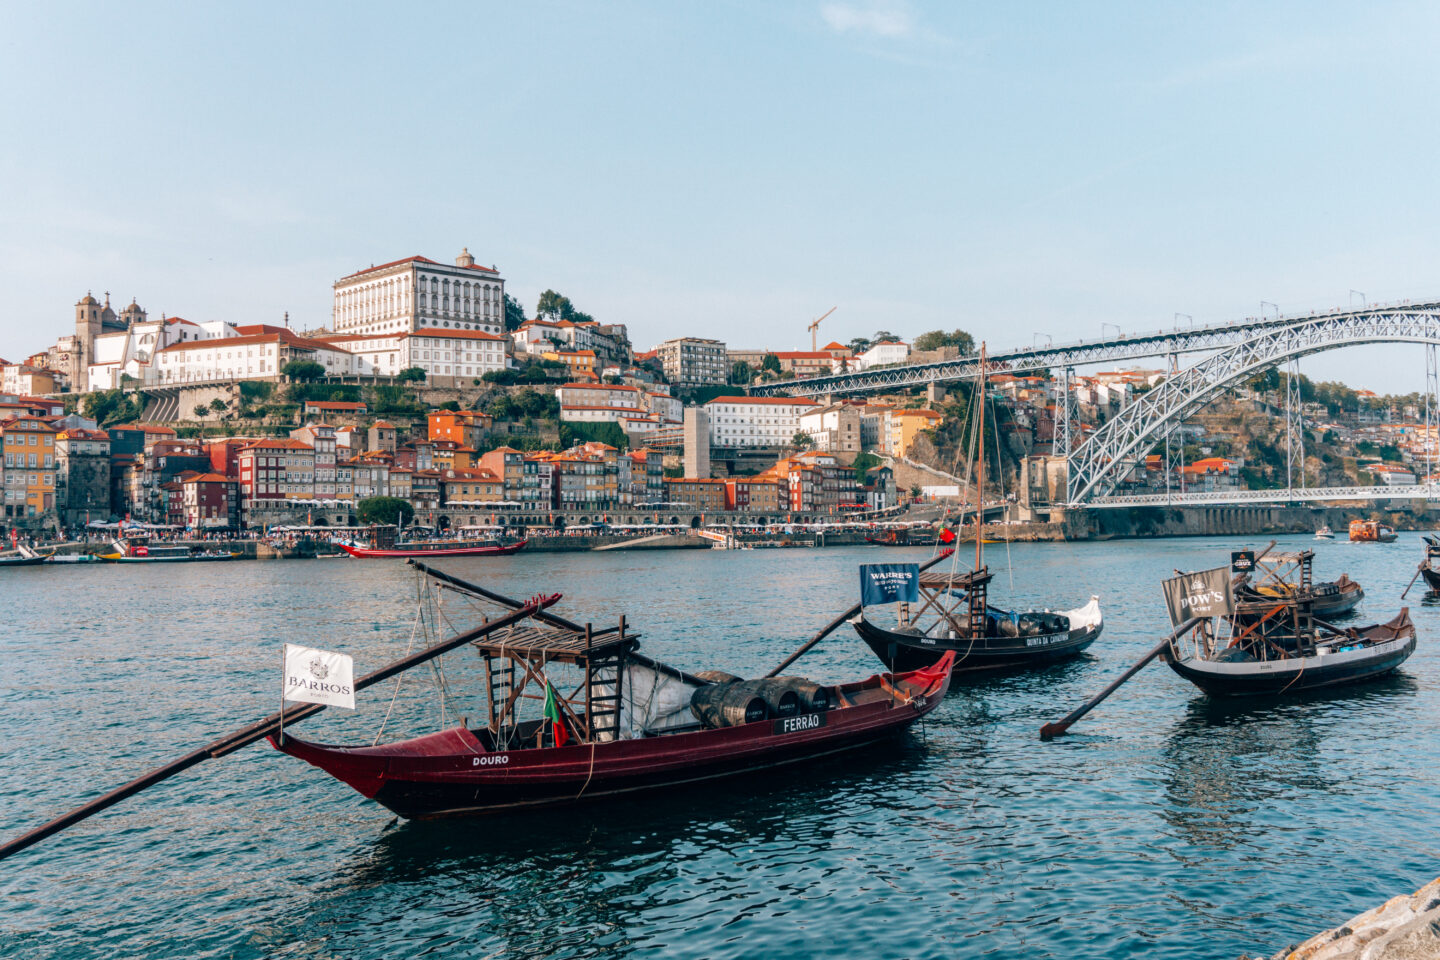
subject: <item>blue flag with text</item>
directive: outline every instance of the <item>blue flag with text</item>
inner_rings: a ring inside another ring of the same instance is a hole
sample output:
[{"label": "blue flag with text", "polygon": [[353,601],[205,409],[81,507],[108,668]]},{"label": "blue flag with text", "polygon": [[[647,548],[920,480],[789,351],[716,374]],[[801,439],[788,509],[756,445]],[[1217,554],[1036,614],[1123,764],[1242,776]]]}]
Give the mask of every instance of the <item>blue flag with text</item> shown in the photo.
[{"label": "blue flag with text", "polygon": [[905,564],[864,564],[860,566],[861,598],[862,605],[882,604],[900,601],[907,602],[919,602],[918,580],[919,576],[919,564]]}]

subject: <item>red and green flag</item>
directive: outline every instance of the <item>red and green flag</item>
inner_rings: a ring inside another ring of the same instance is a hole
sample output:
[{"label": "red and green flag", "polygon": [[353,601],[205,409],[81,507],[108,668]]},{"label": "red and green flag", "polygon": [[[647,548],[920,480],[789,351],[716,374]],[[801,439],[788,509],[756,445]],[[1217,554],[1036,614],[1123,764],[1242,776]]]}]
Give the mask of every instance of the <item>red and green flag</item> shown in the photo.
[{"label": "red and green flag", "polygon": [[564,725],[553,688],[547,679],[543,718],[551,723],[553,743],[556,747],[564,746],[568,739],[568,734]]}]

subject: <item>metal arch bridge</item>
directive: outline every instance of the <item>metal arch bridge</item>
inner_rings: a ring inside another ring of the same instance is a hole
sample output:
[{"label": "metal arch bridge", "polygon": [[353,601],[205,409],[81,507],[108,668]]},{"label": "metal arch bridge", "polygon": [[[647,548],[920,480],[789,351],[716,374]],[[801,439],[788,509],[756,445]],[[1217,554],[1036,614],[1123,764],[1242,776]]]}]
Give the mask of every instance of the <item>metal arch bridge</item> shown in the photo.
[{"label": "metal arch bridge", "polygon": [[[1326,350],[1361,344],[1389,342],[1413,342],[1427,345],[1427,380],[1433,381],[1435,365],[1433,346],[1440,343],[1440,306],[1424,305],[1341,312],[1275,325],[1172,376],[1122,410],[1072,452],[1068,461],[1067,501],[1070,506],[1133,506],[1177,501],[1173,494],[1139,498],[1111,496],[1117,485],[1158,440],[1225,389],[1281,363]],[[1272,500],[1379,499],[1426,496],[1431,487],[1349,488],[1349,495],[1331,494],[1325,489],[1306,489],[1302,488],[1283,491],[1216,491],[1213,503],[1261,502]],[[1200,502],[1185,493],[1181,502]],[[1427,405],[1427,422],[1433,415],[1433,405]]]},{"label": "metal arch bridge", "polygon": [[[1066,369],[1081,365],[1120,362],[1142,358],[1227,349],[1273,329],[1286,328],[1309,322],[1386,315],[1397,310],[1425,312],[1440,311],[1440,300],[1311,313],[1304,316],[1280,316],[1199,327],[1167,330],[990,353],[987,358],[988,373],[1019,373],[1050,368]],[[808,397],[863,394],[972,379],[977,375],[978,358],[972,356],[934,363],[891,367],[852,373],[762,384],[749,388],[750,395]]]}]

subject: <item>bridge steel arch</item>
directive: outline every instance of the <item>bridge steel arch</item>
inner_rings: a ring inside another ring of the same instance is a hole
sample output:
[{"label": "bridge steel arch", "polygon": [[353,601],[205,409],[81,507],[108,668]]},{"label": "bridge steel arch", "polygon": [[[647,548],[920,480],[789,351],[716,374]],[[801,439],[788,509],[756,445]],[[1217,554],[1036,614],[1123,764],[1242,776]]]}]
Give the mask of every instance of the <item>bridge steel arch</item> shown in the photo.
[{"label": "bridge steel arch", "polygon": [[1212,355],[1167,380],[1125,408],[1090,437],[1069,457],[1067,502],[1072,507],[1109,496],[1121,480],[1123,470],[1163,434],[1166,427],[1185,420],[1223,390],[1286,360],[1345,346],[1389,342],[1440,343],[1440,310],[1402,308],[1318,317],[1267,330],[1224,351]]},{"label": "bridge steel arch", "polygon": [[[1123,362],[1142,358],[1227,349],[1264,332],[1312,321],[1386,314],[1395,310],[1425,311],[1440,310],[1440,302],[1428,301],[1339,309],[1302,316],[1287,315],[1262,319],[1254,318],[1198,328],[1180,328],[1122,335],[1096,340],[989,351],[987,372],[1020,374],[1041,369]],[[978,357],[968,356],[926,364],[913,364],[750,386],[747,392],[755,396],[820,397],[830,395],[855,395],[974,379],[978,371]]]}]

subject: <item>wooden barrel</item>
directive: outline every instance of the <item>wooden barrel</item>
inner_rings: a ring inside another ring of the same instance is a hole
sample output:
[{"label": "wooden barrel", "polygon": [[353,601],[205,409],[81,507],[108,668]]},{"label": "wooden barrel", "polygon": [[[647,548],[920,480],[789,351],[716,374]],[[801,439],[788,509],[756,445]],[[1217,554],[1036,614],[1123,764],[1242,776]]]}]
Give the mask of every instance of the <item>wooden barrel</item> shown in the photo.
[{"label": "wooden barrel", "polygon": [[794,716],[800,712],[800,696],[787,680],[779,678],[743,682],[740,686],[756,685],[756,691],[764,700],[772,717],[785,718]]},{"label": "wooden barrel", "polygon": [[729,727],[764,720],[769,712],[765,699],[761,697],[753,686],[757,681],[714,684],[698,689],[693,693],[690,705],[692,714],[702,723],[711,728]]},{"label": "wooden barrel", "polygon": [[801,712],[823,712],[828,710],[832,699],[829,688],[804,678],[798,677],[778,677],[777,680],[783,681],[789,685],[790,689],[794,690],[799,698]]}]

